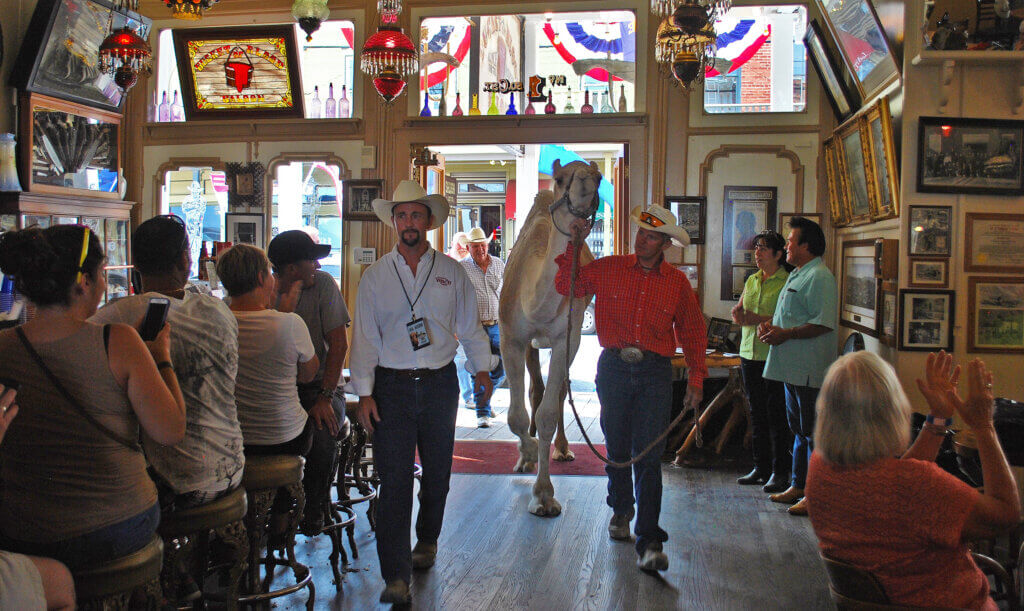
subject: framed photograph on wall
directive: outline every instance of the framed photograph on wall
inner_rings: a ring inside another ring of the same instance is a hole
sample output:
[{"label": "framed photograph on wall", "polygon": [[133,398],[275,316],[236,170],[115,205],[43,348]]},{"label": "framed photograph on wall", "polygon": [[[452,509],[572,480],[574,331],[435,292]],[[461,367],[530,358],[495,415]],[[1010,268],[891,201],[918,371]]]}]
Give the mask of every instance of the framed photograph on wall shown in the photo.
[{"label": "framed photograph on wall", "polygon": [[954,308],[955,292],[950,290],[901,289],[899,295],[899,349],[909,351],[935,351],[943,349],[949,352],[953,349]]},{"label": "framed photograph on wall", "polygon": [[973,276],[968,278],[969,307],[968,344],[968,352],[1015,353],[1024,353],[1024,277]]},{"label": "framed photograph on wall", "polygon": [[841,122],[850,116],[859,105],[859,100],[848,88],[842,77],[841,67],[834,60],[828,50],[822,30],[817,21],[812,19],[804,35],[804,44],[815,68],[837,118]]},{"label": "framed photograph on wall", "polygon": [[705,244],[705,237],[707,198],[703,196],[666,196],[665,201],[665,207],[669,209],[677,219],[678,224],[686,229],[690,239],[690,244]]},{"label": "framed photograph on wall", "polygon": [[720,299],[729,301],[737,299],[735,273],[745,278],[746,269],[754,265],[754,248],[753,243],[758,233],[766,229],[775,229],[778,188],[773,186],[728,186],[724,186],[722,274],[720,289]]},{"label": "framed photograph on wall", "polygon": [[803,217],[813,221],[821,226],[822,222],[822,213],[782,213],[780,212],[778,216],[778,224],[776,229],[784,238],[788,237],[788,233],[790,229],[789,224],[790,220],[795,217]]},{"label": "framed photograph on wall", "polygon": [[869,335],[877,337],[877,281],[875,271],[875,239],[844,241],[842,255],[842,269],[840,295],[840,324],[857,330]]},{"label": "framed photograph on wall", "polygon": [[839,141],[839,162],[843,188],[845,192],[846,214],[847,225],[856,225],[870,223],[877,208],[871,186],[873,179],[872,169],[868,163],[869,157],[866,148],[866,124],[862,117],[858,117],[839,129],[836,134]]},{"label": "framed photograph on wall", "polygon": [[839,159],[840,153],[839,149],[840,141],[837,135],[825,141],[823,146],[826,165],[826,174],[829,199],[828,203],[833,225],[837,227],[845,226],[848,222],[847,213],[847,206],[845,198],[845,192]]},{"label": "framed photograph on wall", "polygon": [[886,346],[897,346],[898,318],[898,289],[896,281],[882,281],[879,285],[878,307],[879,311],[878,322],[878,340]]},{"label": "framed photograph on wall", "polygon": [[732,273],[733,286],[732,289],[732,300],[735,301],[739,299],[742,294],[747,278],[758,271],[758,267],[742,266],[734,266]]},{"label": "framed photograph on wall", "polygon": [[890,113],[887,99],[883,97],[865,115],[868,155],[872,170],[872,187],[875,201],[874,220],[882,220],[899,216],[899,178],[896,161],[896,154]]},{"label": "framed photograph on wall", "polygon": [[1013,214],[967,213],[965,219],[964,270],[971,272],[1019,273],[1024,273],[1024,214]]},{"label": "framed photograph on wall", "polygon": [[1021,148],[1024,143],[1024,121],[921,116],[919,120],[917,163],[917,191],[924,192],[1024,195],[1024,167],[1022,163]]},{"label": "framed photograph on wall", "polygon": [[235,213],[229,212],[225,214],[226,240],[234,244],[248,244],[265,250],[265,216],[260,213]]},{"label": "framed photograph on wall", "polygon": [[816,0],[820,13],[826,21],[847,66],[851,73],[863,100],[869,100],[882,89],[900,76],[899,67],[890,48],[873,6],[868,0]]},{"label": "framed photograph on wall", "polygon": [[949,258],[911,258],[910,263],[910,268],[908,286],[913,287],[936,288],[944,288],[948,286],[949,280]]},{"label": "framed photograph on wall", "polygon": [[372,201],[381,197],[383,190],[383,179],[355,179],[344,181],[344,191],[343,216],[344,220],[359,221],[380,221],[373,210]]},{"label": "framed photograph on wall", "polygon": [[699,294],[699,267],[694,264],[683,264],[674,266],[686,275],[692,289]]},{"label": "framed photograph on wall", "polygon": [[909,209],[908,243],[908,256],[949,257],[951,253],[952,233],[952,206],[921,206],[911,205]]}]

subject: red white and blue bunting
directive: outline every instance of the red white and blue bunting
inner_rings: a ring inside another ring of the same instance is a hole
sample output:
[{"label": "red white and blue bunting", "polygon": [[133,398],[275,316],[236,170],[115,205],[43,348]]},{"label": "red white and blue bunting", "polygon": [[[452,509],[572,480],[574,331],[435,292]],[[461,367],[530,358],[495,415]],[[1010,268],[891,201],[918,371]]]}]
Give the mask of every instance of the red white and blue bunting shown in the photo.
[{"label": "red white and blue bunting", "polygon": [[[549,22],[544,24],[543,32],[561,58],[570,65],[581,59],[612,59],[635,62],[636,50],[635,22]],[[609,76],[606,70],[599,68],[593,68],[585,74],[599,81],[607,82]],[[616,81],[623,80],[618,77],[611,77]]]},{"label": "red white and blue bunting", "polygon": [[705,77],[712,77],[730,73],[736,70],[753,57],[770,38],[770,24],[765,19],[751,19],[729,20],[723,19],[716,22],[715,28],[717,32],[725,31],[717,36],[716,66],[722,67],[724,62],[728,62],[728,68],[722,72],[711,66],[706,67]]}]

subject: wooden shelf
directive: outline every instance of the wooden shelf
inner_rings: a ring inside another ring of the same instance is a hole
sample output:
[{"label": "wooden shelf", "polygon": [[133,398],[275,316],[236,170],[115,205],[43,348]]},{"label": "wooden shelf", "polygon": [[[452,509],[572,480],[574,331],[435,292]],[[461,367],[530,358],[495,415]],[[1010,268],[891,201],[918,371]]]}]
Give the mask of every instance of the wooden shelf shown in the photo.
[{"label": "wooden shelf", "polygon": [[1010,64],[1015,73],[1013,110],[1013,114],[1020,114],[1024,109],[1024,51],[946,51],[924,50],[911,59],[911,64],[915,66],[939,66],[939,114],[946,114],[952,90],[953,73],[957,64]]},{"label": "wooden shelf", "polygon": [[284,141],[358,140],[363,139],[364,129],[363,119],[266,119],[254,120],[227,119],[223,120],[200,120],[180,122],[147,123],[142,126],[144,144],[149,145],[197,144],[216,142]]}]

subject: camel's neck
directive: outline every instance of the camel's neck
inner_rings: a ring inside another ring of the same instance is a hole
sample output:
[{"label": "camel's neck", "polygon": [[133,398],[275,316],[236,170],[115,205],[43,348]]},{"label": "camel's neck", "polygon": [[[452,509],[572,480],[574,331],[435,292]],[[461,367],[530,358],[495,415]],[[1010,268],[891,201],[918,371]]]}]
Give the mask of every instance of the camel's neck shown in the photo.
[{"label": "camel's neck", "polygon": [[540,277],[538,286],[549,286],[553,287],[556,273],[558,268],[553,259],[564,252],[570,240],[569,236],[564,235],[559,229],[563,231],[567,231],[569,221],[556,214],[551,216],[552,224],[548,237],[547,253],[550,253]]}]

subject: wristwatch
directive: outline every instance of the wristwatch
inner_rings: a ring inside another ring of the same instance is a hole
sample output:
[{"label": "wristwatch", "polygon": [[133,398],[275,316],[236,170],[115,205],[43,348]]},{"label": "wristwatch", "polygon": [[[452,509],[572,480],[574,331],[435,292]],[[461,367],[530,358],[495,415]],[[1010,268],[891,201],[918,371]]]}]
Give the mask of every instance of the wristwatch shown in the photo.
[{"label": "wristwatch", "polygon": [[321,388],[318,393],[318,398],[332,399],[334,395],[334,389],[330,388]]}]

